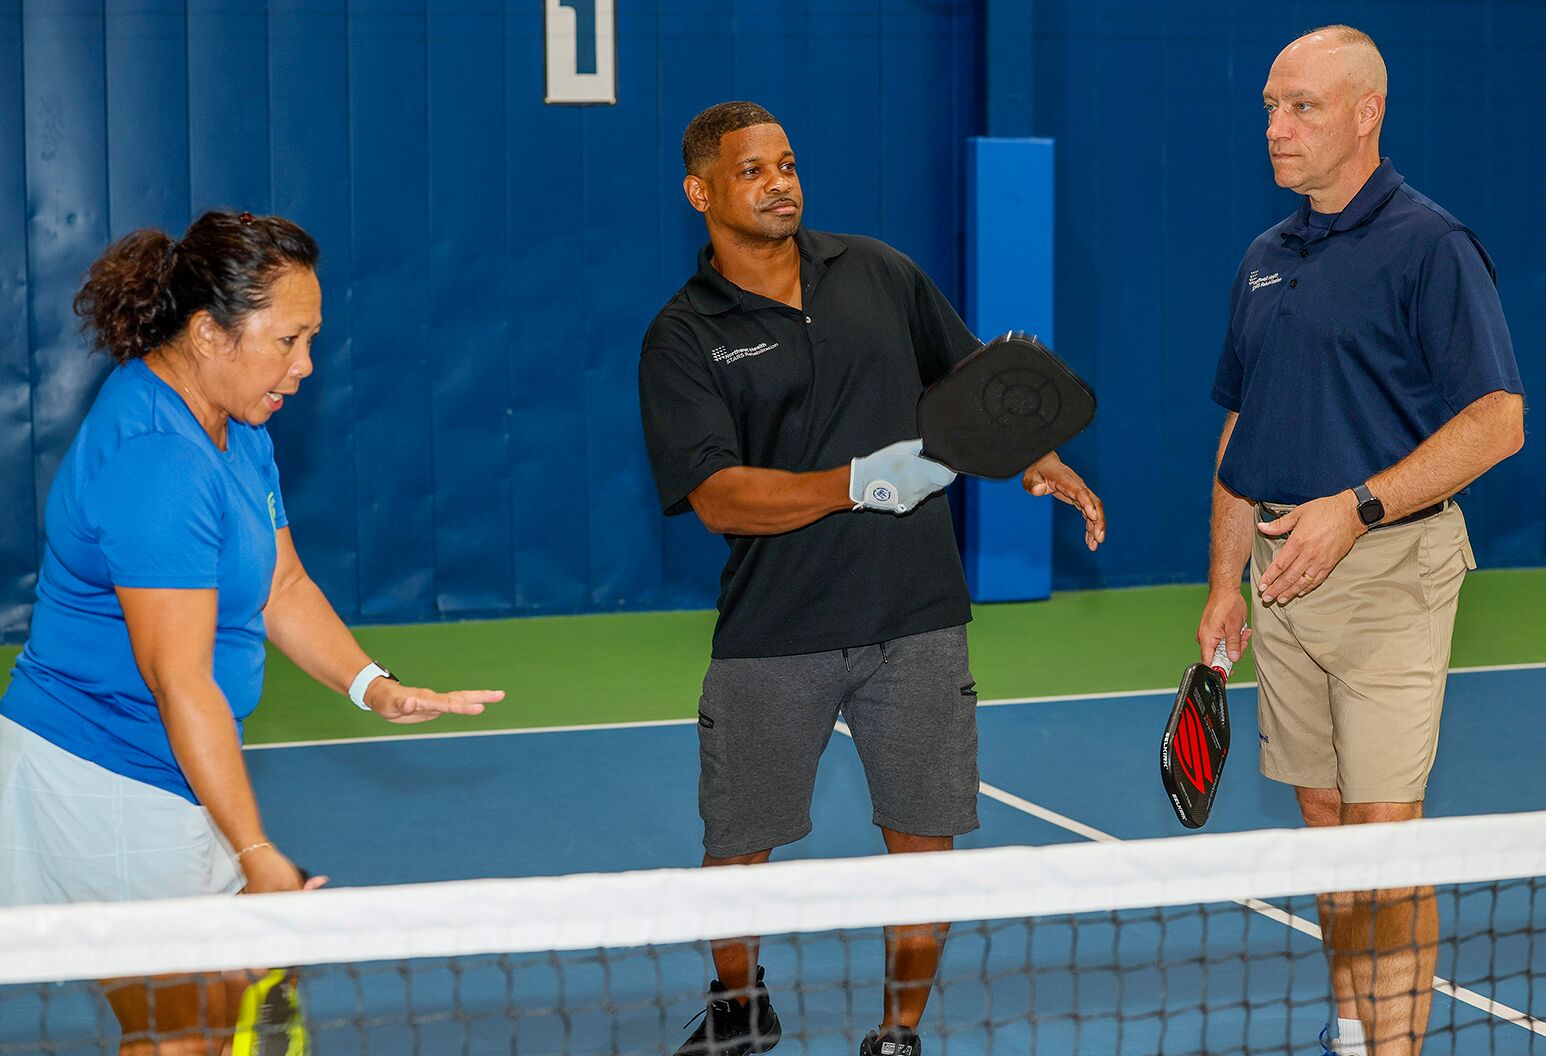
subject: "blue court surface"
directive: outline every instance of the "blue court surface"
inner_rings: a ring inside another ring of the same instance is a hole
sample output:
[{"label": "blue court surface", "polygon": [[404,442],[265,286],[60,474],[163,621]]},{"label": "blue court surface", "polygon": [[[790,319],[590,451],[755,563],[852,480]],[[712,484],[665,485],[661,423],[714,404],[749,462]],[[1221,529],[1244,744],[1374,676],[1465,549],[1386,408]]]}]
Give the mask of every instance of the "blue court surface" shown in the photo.
[{"label": "blue court surface", "polygon": [[[685,866],[699,861],[695,726],[680,724],[265,747],[246,753],[271,836],[297,860],[341,886]],[[1229,906],[1202,920],[1190,909],[1095,915],[1067,921],[956,926],[923,1029],[934,1053],[1205,1053],[1266,1050],[1314,1053],[1328,1005],[1324,963],[1315,939],[1248,909]],[[706,948],[473,959],[455,970],[424,962],[309,974],[306,995],[317,1053],[671,1052],[712,971]],[[1170,700],[1158,693],[985,705],[981,709],[982,827],[958,842],[966,847],[1181,835],[1158,780],[1157,743]],[[1539,781],[1546,666],[1454,672],[1428,813],[1453,815],[1546,809],[1546,783]],[[786,1030],[780,1053],[853,1052],[858,1034],[879,1019],[882,960],[878,933],[768,940],[761,956]],[[1546,943],[1527,934],[1546,913],[1546,895],[1526,883],[1441,894],[1445,934],[1505,935],[1445,945],[1438,974],[1539,1019],[1546,1008]],[[857,757],[846,737],[833,736],[818,781],[813,834],[778,857],[838,857],[882,852]],[[1296,826],[1292,794],[1255,771],[1255,689],[1231,690],[1235,746],[1208,832]],[[1431,1040],[1425,1053],[1546,1053],[1546,1037],[1439,993],[1432,1024],[1456,1029]],[[50,1001],[49,1030],[62,1040],[111,1030],[106,1011],[78,995]],[[0,1001],[7,1020],[0,1042],[18,1040],[39,1018],[23,1001]],[[1297,898],[1289,910],[1313,921],[1313,900]],[[62,1043],[58,1052],[97,1051]]]}]

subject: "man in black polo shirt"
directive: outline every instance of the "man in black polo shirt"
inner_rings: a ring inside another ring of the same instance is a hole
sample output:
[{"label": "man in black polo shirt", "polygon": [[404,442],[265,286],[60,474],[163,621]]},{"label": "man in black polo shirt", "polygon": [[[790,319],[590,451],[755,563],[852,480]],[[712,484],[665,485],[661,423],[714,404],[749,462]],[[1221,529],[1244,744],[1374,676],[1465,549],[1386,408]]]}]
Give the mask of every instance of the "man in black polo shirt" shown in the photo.
[{"label": "man in black polo shirt", "polygon": [[[941,851],[977,825],[975,692],[965,645],[970,606],[946,502],[932,495],[954,479],[949,470],[918,455],[916,404],[924,388],[979,345],[931,281],[908,258],[873,239],[822,233],[801,228],[802,194],[789,141],[771,114],[751,102],[713,106],[694,119],[684,135],[685,194],[709,227],[697,272],[656,317],[644,340],[639,392],[647,444],[663,507],[669,515],[691,509],[729,544],[711,660],[700,704],[700,798],[707,866],[765,862],[773,848],[806,836],[817,764],[840,710],[854,735],[888,851]],[[756,960],[757,938],[717,944],[707,1015],[681,1054],[766,1052],[780,1034]],[[943,925],[888,928],[885,1016],[860,1051],[917,1056],[916,1032],[942,948]],[[1026,471],[1023,484],[1035,494],[1053,494],[1083,511],[1091,550],[1105,537],[1102,504],[1054,453]]]},{"label": "man in black polo shirt", "polygon": [[[1372,39],[1348,26],[1329,26],[1296,39],[1275,59],[1264,92],[1269,150],[1277,183],[1304,196],[1296,213],[1255,239],[1239,268],[1212,397],[1227,410],[1214,486],[1210,594],[1197,634],[1205,659],[1223,639],[1233,659],[1240,657],[1245,606],[1239,590],[1242,566],[1251,563],[1263,774],[1294,786],[1306,824],[1320,826],[1418,818],[1434,756],[1459,588],[1473,561],[1463,518],[1451,497],[1523,444],[1523,390],[1488,257],[1475,234],[1410,186],[1378,152],[1386,92],[1386,67]],[[1428,1018],[1439,921],[1431,888],[1321,897],[1321,913],[1337,1003],[1336,1054],[1364,1056],[1367,1037],[1381,1056],[1417,1053]]]}]

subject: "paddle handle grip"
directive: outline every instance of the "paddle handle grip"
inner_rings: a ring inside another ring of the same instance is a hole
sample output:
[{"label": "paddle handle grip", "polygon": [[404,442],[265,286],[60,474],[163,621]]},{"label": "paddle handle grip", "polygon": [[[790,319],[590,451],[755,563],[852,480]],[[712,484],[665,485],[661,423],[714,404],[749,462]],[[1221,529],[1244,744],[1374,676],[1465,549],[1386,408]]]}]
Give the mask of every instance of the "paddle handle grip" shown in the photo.
[{"label": "paddle handle grip", "polygon": [[[1232,672],[1233,664],[1228,655],[1226,640],[1221,639],[1218,643],[1210,665],[1213,669],[1217,670],[1226,681]],[[1242,634],[1247,629],[1243,625]]]}]

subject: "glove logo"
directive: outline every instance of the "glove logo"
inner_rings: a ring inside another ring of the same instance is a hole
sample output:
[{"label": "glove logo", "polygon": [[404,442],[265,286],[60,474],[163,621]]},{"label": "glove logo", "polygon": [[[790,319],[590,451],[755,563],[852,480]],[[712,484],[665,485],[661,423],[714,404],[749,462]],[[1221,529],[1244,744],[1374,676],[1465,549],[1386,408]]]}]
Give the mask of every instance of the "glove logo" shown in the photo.
[{"label": "glove logo", "polygon": [[873,482],[870,488],[870,497],[872,501],[883,503],[890,503],[895,499],[895,493],[893,487],[887,482]]}]

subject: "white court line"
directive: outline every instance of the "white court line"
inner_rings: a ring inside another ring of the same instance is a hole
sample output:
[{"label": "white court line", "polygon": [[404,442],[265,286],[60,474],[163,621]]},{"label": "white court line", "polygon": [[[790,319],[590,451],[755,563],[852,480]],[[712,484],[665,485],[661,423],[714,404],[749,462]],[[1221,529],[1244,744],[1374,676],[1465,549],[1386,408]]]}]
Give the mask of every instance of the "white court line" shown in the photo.
[{"label": "white court line", "polygon": [[[244,747],[246,751],[324,746],[400,742],[411,740],[430,740],[633,729],[690,725],[696,722],[696,718],[645,720],[605,723],[562,725],[525,728],[412,733],[249,744]],[[979,708],[1015,705],[1042,704],[1155,696],[1173,697],[1177,689],[1169,688],[979,700]],[[1450,669],[1450,675],[1546,669],[1546,662],[1458,667]],[[1235,689],[1256,688],[1257,682],[1241,682],[1230,686]]]},{"label": "white court line", "polygon": [[[979,782],[980,793],[986,797],[1093,841],[1115,843],[1124,841],[1120,838],[985,782]],[[1438,976],[1433,977],[1433,989],[1527,1030],[1546,1036],[1546,1022]],[[1323,933],[1317,924],[1258,899],[1243,899],[1236,902],[1267,918],[1320,941]],[[852,738],[851,732],[845,723],[839,722],[836,727],[839,732]]]},{"label": "white court line", "polygon": [[416,741],[525,735],[631,729],[690,725],[696,723],[696,718],[653,720],[504,729],[413,733],[281,742],[269,742],[244,745],[244,751],[363,744],[412,742]]},{"label": "white court line", "polygon": [[[979,707],[1024,704],[1049,703],[1151,696],[1175,696],[1176,688],[1160,688],[1120,692],[1091,693],[1017,698],[1001,698],[979,702]],[[1449,670],[1449,675],[1517,671],[1546,669],[1546,662],[1531,662],[1529,663],[1454,667]],[[1258,683],[1253,681],[1230,683],[1230,689],[1258,688]]]}]

